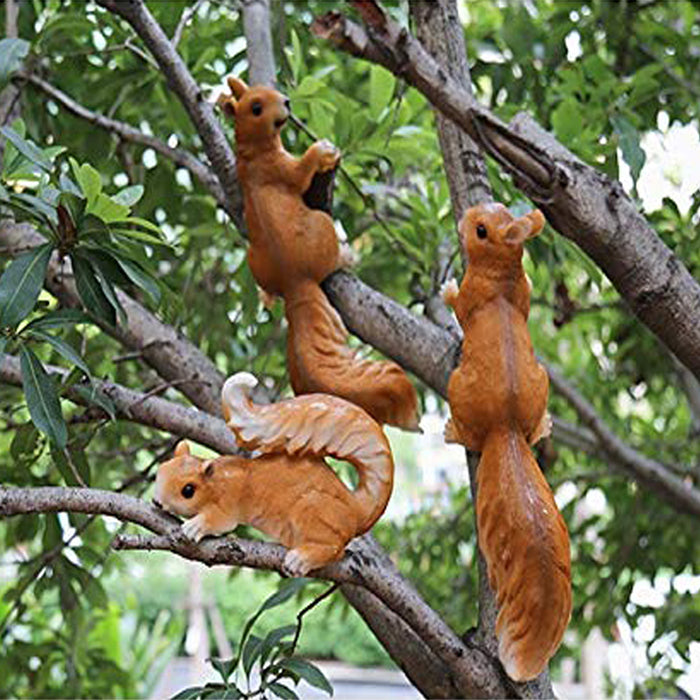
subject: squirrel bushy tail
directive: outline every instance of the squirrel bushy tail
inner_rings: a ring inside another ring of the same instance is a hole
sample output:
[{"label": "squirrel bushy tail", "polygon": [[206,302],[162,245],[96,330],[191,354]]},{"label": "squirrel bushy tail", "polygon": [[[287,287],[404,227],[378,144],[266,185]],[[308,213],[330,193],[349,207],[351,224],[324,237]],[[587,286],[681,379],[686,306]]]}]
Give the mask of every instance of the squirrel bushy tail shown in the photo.
[{"label": "squirrel bushy tail", "polygon": [[377,421],[412,431],[418,431],[417,395],[415,389],[402,369],[395,362],[358,359],[355,351],[347,346],[348,333],[335,309],[331,305],[322,289],[315,283],[309,282],[296,289],[293,296],[285,296],[285,313],[289,324],[287,344],[288,368],[293,389],[297,394],[312,393],[326,393],[341,397],[361,407]]},{"label": "squirrel bushy tail", "polygon": [[222,404],[225,420],[242,447],[264,453],[285,453],[291,455],[322,457],[329,456],[350,462],[358,472],[359,484],[353,493],[362,513],[363,533],[375,522],[385,509],[392,491],[394,467],[390,446],[379,424],[362,409],[338,397],[324,394],[309,394],[267,405],[253,404],[249,393],[258,381],[250,373],[240,372],[227,379],[222,390]]},{"label": "squirrel bushy tail", "polygon": [[509,676],[518,682],[535,678],[544,668],[560,642],[571,615],[570,560],[568,533],[551,491],[521,431],[503,426],[492,431],[486,439],[477,471],[478,494],[477,503],[477,522],[480,548],[486,560],[490,584],[497,598],[499,610],[496,625],[496,633],[499,643],[499,656]]}]

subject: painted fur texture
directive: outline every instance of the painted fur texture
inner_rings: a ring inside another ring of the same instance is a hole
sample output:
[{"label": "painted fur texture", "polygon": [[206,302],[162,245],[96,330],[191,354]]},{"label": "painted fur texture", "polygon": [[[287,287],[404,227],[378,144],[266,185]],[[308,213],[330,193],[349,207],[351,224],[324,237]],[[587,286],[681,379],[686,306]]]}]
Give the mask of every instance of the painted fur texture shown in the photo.
[{"label": "painted fur texture", "polygon": [[[284,561],[285,570],[291,575],[302,576],[312,570],[341,559],[348,541],[369,530],[384,512],[392,491],[394,466],[390,446],[379,424],[358,407],[340,398],[328,395],[311,394],[268,405],[254,405],[248,394],[257,381],[251,374],[240,373],[228,379],[222,391],[222,404],[227,423],[243,447],[261,453],[253,458],[226,456],[205,460],[192,455],[186,441],[179,443],[172,459],[160,465],[156,478],[155,501],[168,511],[189,518],[182,526],[188,536],[198,541],[204,536],[222,534],[233,530],[238,524],[248,523],[289,548]],[[357,470],[360,482],[354,491],[349,490],[324,461],[324,455],[350,462]]]},{"label": "painted fur texture", "polygon": [[547,410],[548,378],[544,368],[536,362],[527,326],[531,291],[521,263],[524,241],[540,233],[545,221],[538,209],[516,220],[503,205],[489,203],[468,209],[460,223],[460,234],[466,239],[469,262],[467,272],[459,289],[454,281],[445,288],[445,301],[453,307],[464,332],[462,359],[449,381],[448,396],[452,417],[446,429],[446,437],[482,454],[478,468],[477,521],[480,547],[487,563],[490,582],[500,607],[495,630],[499,641],[499,657],[510,677],[519,682],[537,677],[558,648],[571,614],[570,550],[567,530],[549,487],[529,447],[550,432]]},{"label": "painted fur texture", "polygon": [[376,420],[410,430],[418,429],[416,392],[403,370],[393,362],[362,361],[346,346],[348,332],[318,284],[341,266],[339,243],[331,217],[323,211],[309,208],[303,198],[316,174],[335,169],[341,155],[329,141],[315,142],[300,159],[284,150],[279,133],[289,117],[289,101],[276,90],[263,86],[249,87],[240,79],[228,78],[231,96],[221,96],[218,104],[235,122],[238,173],[244,196],[244,209],[250,242],[248,260],[255,279],[268,297],[283,296],[289,329],[288,354],[291,383],[296,394],[320,392],[340,396],[360,406]]}]

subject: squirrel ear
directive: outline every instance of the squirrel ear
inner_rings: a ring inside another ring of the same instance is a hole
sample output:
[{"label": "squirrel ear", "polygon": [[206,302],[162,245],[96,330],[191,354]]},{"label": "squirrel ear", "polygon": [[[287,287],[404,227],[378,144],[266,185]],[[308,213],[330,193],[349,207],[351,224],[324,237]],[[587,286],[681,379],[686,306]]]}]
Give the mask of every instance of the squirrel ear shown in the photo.
[{"label": "squirrel ear", "polygon": [[215,469],[213,461],[208,461],[206,464],[205,468],[203,470],[203,476],[208,479],[212,477],[214,473]]},{"label": "squirrel ear", "polygon": [[231,118],[235,118],[236,104],[236,100],[232,97],[228,95],[222,93],[218,98],[216,104],[223,112],[227,116]]},{"label": "squirrel ear", "polygon": [[190,455],[190,448],[188,440],[181,440],[177,445],[173,454],[177,457],[181,456]]},{"label": "squirrel ear", "polygon": [[231,76],[227,77],[227,83],[233,95],[237,100],[241,98],[248,88],[247,84],[239,78]]}]

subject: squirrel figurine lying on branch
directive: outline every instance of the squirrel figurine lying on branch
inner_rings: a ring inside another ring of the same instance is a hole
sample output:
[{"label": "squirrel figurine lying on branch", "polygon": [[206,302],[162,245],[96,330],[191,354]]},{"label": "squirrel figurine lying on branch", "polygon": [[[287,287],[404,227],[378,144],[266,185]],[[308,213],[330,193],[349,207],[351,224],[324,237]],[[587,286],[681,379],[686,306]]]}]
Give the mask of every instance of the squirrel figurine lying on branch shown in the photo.
[{"label": "squirrel figurine lying on branch", "polygon": [[499,657],[510,677],[519,682],[537,677],[558,648],[570,617],[572,604],[569,542],[567,530],[550,489],[529,447],[550,432],[550,419],[546,409],[549,382],[545,369],[536,361],[527,327],[531,291],[521,263],[524,242],[541,231],[545,219],[538,209],[516,220],[502,204],[489,203],[468,209],[460,223],[460,234],[466,241],[469,265],[459,290],[453,279],[444,291],[445,302],[453,307],[464,332],[461,362],[449,380],[448,396],[452,417],[446,428],[445,438],[482,453],[477,472],[477,522],[479,545],[487,563],[489,580],[500,606],[495,630],[499,641]]},{"label": "squirrel figurine lying on branch", "polygon": [[[347,542],[369,530],[384,512],[392,491],[394,467],[390,446],[379,424],[358,407],[338,397],[318,394],[311,394],[268,405],[253,405],[249,393],[258,381],[249,373],[238,373],[227,380],[222,391],[222,402],[225,419],[242,447],[262,453],[259,457],[220,456],[214,459],[204,459],[191,455],[188,442],[180,441],[173,458],[158,467],[154,501],[166,510],[188,518],[182,527],[187,536],[198,541],[205,536],[227,533],[242,523],[250,524],[290,548],[284,559],[284,570],[292,576],[304,576],[310,571],[341,559]],[[324,455],[351,462],[359,473],[359,485],[351,492],[324,460]]]},{"label": "squirrel figurine lying on branch", "polygon": [[361,407],[376,420],[410,430],[418,430],[416,391],[402,369],[393,362],[360,360],[347,345],[348,332],[319,285],[329,275],[341,266],[338,238],[331,218],[326,212],[309,208],[303,199],[315,175],[335,169],[341,154],[326,140],[315,142],[299,160],[287,152],[281,143],[280,132],[289,117],[289,100],[272,88],[261,86],[249,87],[239,79],[230,77],[227,81],[233,95],[220,97],[218,103],[226,114],[234,119],[237,145],[237,169],[244,196],[244,211],[250,238],[248,258],[254,278],[268,296],[283,296],[289,328],[287,350],[290,379],[295,394],[326,393],[342,397]]}]

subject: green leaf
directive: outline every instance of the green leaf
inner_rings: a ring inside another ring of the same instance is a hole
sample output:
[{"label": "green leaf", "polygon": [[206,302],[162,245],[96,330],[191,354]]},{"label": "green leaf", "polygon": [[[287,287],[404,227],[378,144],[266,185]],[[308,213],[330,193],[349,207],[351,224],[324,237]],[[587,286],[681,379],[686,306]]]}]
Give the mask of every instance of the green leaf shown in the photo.
[{"label": "green leaf", "polygon": [[227,660],[213,657],[209,659],[209,660],[213,667],[220,675],[225,683],[226,683],[238,664],[238,658],[236,657]]},{"label": "green leaf", "polygon": [[174,696],[173,696],[171,700],[195,700],[200,697],[203,690],[203,687],[190,687],[181,691]]},{"label": "green leaf", "polygon": [[251,634],[247,640],[241,655],[243,668],[245,672],[246,676],[250,676],[251,669],[255,662],[259,657],[262,650],[262,644],[263,640],[258,636]]},{"label": "green leaf", "polygon": [[162,232],[160,228],[155,224],[145,219],[138,217],[127,217],[116,223],[130,224],[150,231],[160,237],[162,236]]},{"label": "green leaf", "polygon": [[61,338],[50,334],[40,329],[34,328],[28,332],[33,337],[47,342],[68,361],[77,367],[90,378],[91,373],[89,368],[85,361],[73,347]]},{"label": "green leaf", "polygon": [[41,291],[45,279],[47,266],[53,249],[53,244],[48,243],[37,247],[15,259],[7,268],[0,279],[0,327],[14,326],[27,316],[32,310]]},{"label": "green leaf", "polygon": [[87,212],[93,214],[107,223],[112,223],[122,221],[129,212],[129,207],[122,205],[115,201],[110,197],[103,193],[99,193],[95,201],[88,204]]},{"label": "green leaf", "polygon": [[394,90],[395,78],[388,70],[376,65],[372,65],[370,71],[370,116],[376,120],[391,101]]},{"label": "green leaf", "polygon": [[59,309],[50,312],[39,318],[32,321],[23,328],[22,332],[38,329],[44,330],[67,327],[79,324],[92,324],[95,322],[85,313],[77,309]]},{"label": "green leaf", "polygon": [[284,700],[298,700],[299,696],[291,689],[277,682],[268,684],[268,690],[273,693],[277,697],[281,698]]},{"label": "green leaf", "polygon": [[116,407],[110,398],[101,390],[93,384],[88,386],[81,384],[76,384],[71,388],[88,402],[97,406],[106,412],[112,420],[115,420],[116,414]]},{"label": "green leaf", "polygon": [[80,298],[88,312],[112,326],[116,326],[116,314],[115,309],[104,293],[102,286],[91,265],[88,261],[75,254],[71,256],[76,284]]},{"label": "green leaf", "polygon": [[89,164],[83,163],[75,173],[79,185],[87,201],[88,211],[97,200],[102,191],[102,184],[101,177],[98,171]]},{"label": "green leaf", "polygon": [[20,349],[20,363],[22,374],[22,384],[30,415],[37,428],[42,432],[58,447],[63,449],[67,441],[67,429],[62,414],[59,399],[52,380],[46,372],[42,364],[35,354],[24,344]]},{"label": "green leaf", "polygon": [[12,75],[20,66],[22,62],[29,52],[30,44],[26,40],[17,38],[4,38],[0,40],[0,89],[6,85]]},{"label": "green leaf", "polygon": [[618,136],[620,149],[622,153],[623,158],[630,168],[632,178],[635,185],[635,187],[642,169],[646,160],[646,155],[640,144],[640,134],[630,122],[620,114],[611,116],[610,120],[614,130]]},{"label": "green leaf", "polygon": [[293,672],[302,678],[311,685],[324,691],[332,696],[333,694],[333,689],[329,682],[324,675],[316,666],[305,660],[296,658],[289,658],[280,662],[279,666]]},{"label": "green leaf", "polygon": [[290,599],[309,583],[312,579],[304,578],[294,578],[283,582],[275,593],[266,599],[260,608],[260,612],[271,609],[284,603]]},{"label": "green leaf", "polygon": [[140,241],[146,244],[168,248],[172,248],[171,244],[161,239],[147,233],[134,229],[111,228],[112,233],[116,235],[124,236],[131,239]]},{"label": "green leaf", "polygon": [[571,143],[581,132],[583,127],[582,112],[582,108],[575,98],[571,97],[567,97],[559,104],[552,114],[551,118],[552,126],[556,135],[564,144]]},{"label": "green leaf", "polygon": [[116,290],[113,285],[111,277],[108,273],[107,268],[100,260],[92,266],[105,296],[114,309],[118,316],[120,322],[125,325],[127,321],[126,312],[118,299]]},{"label": "green leaf", "polygon": [[35,144],[26,140],[21,136],[11,127],[1,127],[0,131],[13,145],[23,156],[43,170],[47,172],[51,171],[53,166],[51,162]]},{"label": "green leaf", "polygon": [[161,291],[156,279],[143,269],[139,264],[134,261],[115,256],[116,261],[133,283],[149,295],[154,304],[159,304],[161,297]]},{"label": "green leaf", "polygon": [[119,192],[112,196],[112,200],[117,203],[124,206],[131,207],[137,203],[142,198],[144,191],[144,187],[139,184],[124,188]]}]

